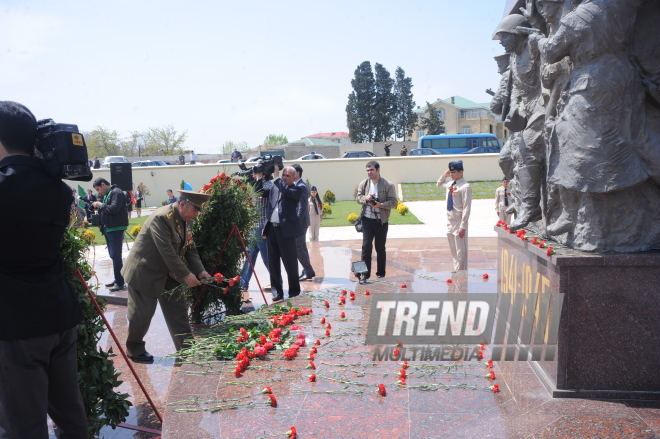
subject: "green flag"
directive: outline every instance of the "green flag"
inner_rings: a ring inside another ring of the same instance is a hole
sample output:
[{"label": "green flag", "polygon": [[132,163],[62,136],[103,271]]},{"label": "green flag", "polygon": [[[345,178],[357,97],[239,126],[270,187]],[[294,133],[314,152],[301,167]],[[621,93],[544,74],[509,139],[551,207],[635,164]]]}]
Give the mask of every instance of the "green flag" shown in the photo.
[{"label": "green flag", "polygon": [[[78,187],[78,194],[81,198],[86,196],[86,193],[84,189],[79,184]],[[78,205],[83,209],[85,208],[85,204],[83,200],[79,200]]]}]

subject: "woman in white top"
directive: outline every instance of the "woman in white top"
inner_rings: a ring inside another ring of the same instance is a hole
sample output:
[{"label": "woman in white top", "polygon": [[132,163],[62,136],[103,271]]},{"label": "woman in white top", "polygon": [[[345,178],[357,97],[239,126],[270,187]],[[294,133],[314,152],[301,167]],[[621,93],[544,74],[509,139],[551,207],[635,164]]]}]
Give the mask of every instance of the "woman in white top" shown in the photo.
[{"label": "woman in white top", "polygon": [[312,186],[310,191],[310,195],[308,203],[309,207],[310,225],[309,229],[310,237],[310,241],[319,241],[319,231],[323,213],[322,208],[322,202],[316,187]]}]

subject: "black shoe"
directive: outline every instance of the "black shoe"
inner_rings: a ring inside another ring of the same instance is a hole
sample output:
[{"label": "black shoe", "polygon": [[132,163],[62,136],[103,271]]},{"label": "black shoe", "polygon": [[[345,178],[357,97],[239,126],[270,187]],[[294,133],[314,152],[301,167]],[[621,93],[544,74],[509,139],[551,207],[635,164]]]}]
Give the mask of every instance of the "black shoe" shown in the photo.
[{"label": "black shoe", "polygon": [[126,287],[125,285],[119,286],[117,285],[115,286],[108,291],[113,292],[121,291],[126,289]]},{"label": "black shoe", "polygon": [[113,281],[112,283],[106,284],[105,283],[105,287],[110,288],[114,287],[116,285]]},{"label": "black shoe", "polygon": [[304,274],[300,276],[299,281],[304,281],[313,279],[314,276],[311,276]]},{"label": "black shoe", "polygon": [[384,275],[377,275],[377,278],[383,278],[386,276]]},{"label": "black shoe", "polygon": [[367,282],[367,278],[366,274],[360,274],[358,279],[359,279],[360,284],[361,283],[365,283]]},{"label": "black shoe", "polygon": [[129,359],[136,363],[150,364],[154,362],[154,358],[152,355],[145,351],[145,352],[139,355],[135,356],[128,356]]},{"label": "black shoe", "polygon": [[272,302],[276,302],[283,301],[283,296],[273,296],[272,298]]}]

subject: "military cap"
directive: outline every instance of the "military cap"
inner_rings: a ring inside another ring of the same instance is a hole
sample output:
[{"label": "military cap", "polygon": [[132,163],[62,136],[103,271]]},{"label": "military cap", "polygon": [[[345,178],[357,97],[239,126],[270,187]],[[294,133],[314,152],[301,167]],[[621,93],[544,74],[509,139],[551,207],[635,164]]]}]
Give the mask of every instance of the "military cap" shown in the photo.
[{"label": "military cap", "polygon": [[179,198],[184,201],[190,203],[196,210],[201,211],[210,198],[210,195],[186,190],[177,190],[181,194]]},{"label": "military cap", "polygon": [[509,181],[509,180],[506,176],[504,177],[503,177],[501,181]]},{"label": "military cap", "polygon": [[457,161],[451,162],[449,164],[449,170],[452,171],[460,171],[464,170],[462,160]]}]

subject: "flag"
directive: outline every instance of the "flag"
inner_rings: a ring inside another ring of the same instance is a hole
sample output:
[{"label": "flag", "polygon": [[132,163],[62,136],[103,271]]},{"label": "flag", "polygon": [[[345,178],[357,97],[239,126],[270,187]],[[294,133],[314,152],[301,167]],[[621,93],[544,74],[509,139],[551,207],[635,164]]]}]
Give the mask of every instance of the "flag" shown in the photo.
[{"label": "flag", "polygon": [[189,190],[191,191],[193,190],[193,186],[189,183],[184,181],[183,189],[185,190]]},{"label": "flag", "polygon": [[[80,198],[82,198],[86,196],[86,193],[84,189],[79,184],[78,186],[78,194]],[[83,209],[85,208],[85,203],[82,199],[78,201],[78,203],[79,207]]]}]

